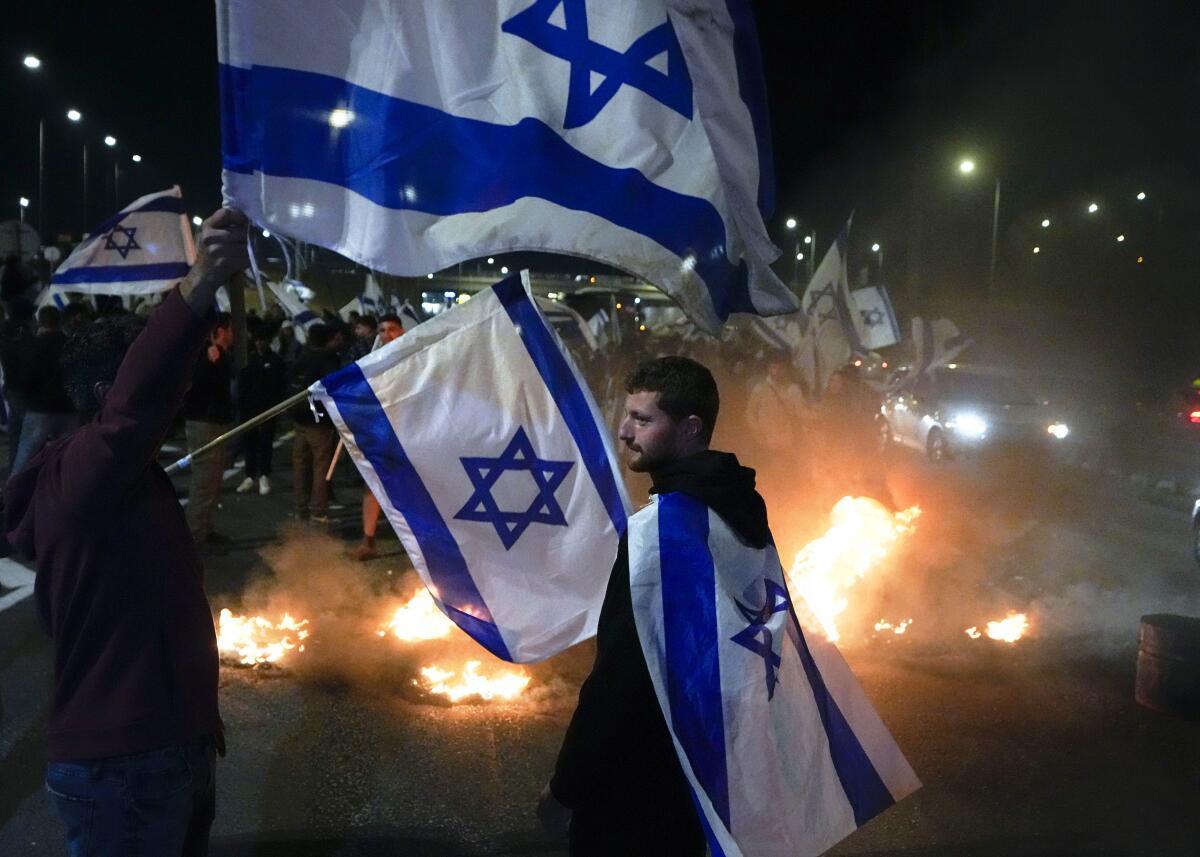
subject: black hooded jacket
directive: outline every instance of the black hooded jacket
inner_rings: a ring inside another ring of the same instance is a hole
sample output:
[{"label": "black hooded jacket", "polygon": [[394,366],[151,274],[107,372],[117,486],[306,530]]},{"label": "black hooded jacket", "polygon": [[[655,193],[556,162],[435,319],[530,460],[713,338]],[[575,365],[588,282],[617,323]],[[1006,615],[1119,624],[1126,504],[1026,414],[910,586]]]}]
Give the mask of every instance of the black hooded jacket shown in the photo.
[{"label": "black hooded jacket", "polygon": [[[572,809],[593,809],[620,817],[653,814],[657,826],[696,826],[698,820],[645,662],[635,624],[630,589],[627,537],[622,536],[599,619],[596,658],[591,673],[581,688],[578,706],[567,730],[550,787],[557,800]],[[754,470],[740,466],[734,454],[707,450],[678,460],[651,474],[654,494],[681,492],[702,501],[722,518],[746,543],[760,549],[770,542],[765,503],[755,489]]]}]

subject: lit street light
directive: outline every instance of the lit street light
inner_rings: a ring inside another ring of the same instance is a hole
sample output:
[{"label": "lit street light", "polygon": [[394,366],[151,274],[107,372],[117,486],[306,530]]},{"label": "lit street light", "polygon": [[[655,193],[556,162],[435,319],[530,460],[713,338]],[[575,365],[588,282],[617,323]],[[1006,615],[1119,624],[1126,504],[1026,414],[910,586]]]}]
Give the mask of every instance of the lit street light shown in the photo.
[{"label": "lit street light", "polygon": [[812,245],[813,236],[811,234],[804,236],[803,243],[807,245]]},{"label": "lit street light", "polygon": [[23,60],[23,63],[25,67],[31,70],[40,70],[42,63],[40,58],[35,55],[30,54],[25,56]]},{"label": "lit street light", "polygon": [[871,251],[878,255],[878,275],[880,284],[882,284],[883,280],[882,274],[884,254],[881,246],[878,242],[871,244]]},{"label": "lit street light", "polygon": [[1034,246],[1032,251],[1035,255],[1040,253],[1040,246]]},{"label": "lit street light", "polygon": [[878,253],[879,252],[881,248],[879,244],[878,243],[874,243],[871,248],[872,252]]},{"label": "lit street light", "polygon": [[30,203],[29,199],[23,196],[19,198],[19,216],[20,222],[24,222],[25,211],[28,207]]},{"label": "lit street light", "polygon": [[111,148],[117,146],[117,139],[111,135],[106,135],[103,141],[105,145]]},{"label": "lit street light", "polygon": [[494,265],[495,261],[494,257],[489,257],[487,260],[487,264],[490,265]]},{"label": "lit street light", "polygon": [[501,269],[501,274],[506,275],[510,272],[507,266],[502,266]]},{"label": "lit street light", "polygon": [[1041,220],[1041,228],[1048,228],[1051,222],[1048,218]]},{"label": "lit street light", "polygon": [[797,225],[797,219],[789,217],[786,221],[785,225],[788,230],[794,230]]},{"label": "lit street light", "polygon": [[1139,192],[1136,196],[1137,201],[1144,201],[1146,198],[1146,193],[1144,192]]},{"label": "lit street light", "polygon": [[1087,209],[1088,213],[1093,214],[1097,212],[1099,208],[1097,203],[1094,202],[1089,205]]},{"label": "lit street light", "polygon": [[1125,240],[1125,234],[1121,234],[1116,237],[1116,241],[1119,243],[1123,243]]},{"label": "lit street light", "polygon": [[[1001,197],[1001,182],[998,174],[995,178],[994,191],[993,210],[988,288],[989,300],[994,297],[997,256],[998,227]],[[965,175],[970,175],[975,171],[976,163],[971,159],[963,158],[958,165],[959,172]]]},{"label": "lit street light", "polygon": [[796,261],[803,261],[805,255],[801,252],[796,254]]},{"label": "lit street light", "polygon": [[198,227],[202,225],[203,221],[200,216],[193,216],[192,221],[193,225]]},{"label": "lit street light", "polygon": [[137,163],[141,163],[142,157],[138,154],[133,154],[131,158],[132,162]]},{"label": "lit street light", "polygon": [[73,122],[78,122],[82,120],[82,115],[79,110],[74,109],[69,109],[66,115],[69,120]]}]

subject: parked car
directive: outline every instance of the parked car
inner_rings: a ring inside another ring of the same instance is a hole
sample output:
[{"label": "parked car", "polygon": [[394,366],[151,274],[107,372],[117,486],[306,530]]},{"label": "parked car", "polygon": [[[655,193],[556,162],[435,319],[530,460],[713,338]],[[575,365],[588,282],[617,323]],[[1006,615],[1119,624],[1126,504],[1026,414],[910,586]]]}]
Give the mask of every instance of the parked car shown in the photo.
[{"label": "parked car", "polygon": [[903,368],[891,384],[892,392],[884,396],[876,423],[881,449],[896,445],[908,447],[923,453],[936,462],[989,447],[1017,445],[1055,446],[1070,435],[1070,428],[1052,409],[1049,402],[1039,396],[1013,373],[997,368],[950,364],[914,379],[907,379]]}]

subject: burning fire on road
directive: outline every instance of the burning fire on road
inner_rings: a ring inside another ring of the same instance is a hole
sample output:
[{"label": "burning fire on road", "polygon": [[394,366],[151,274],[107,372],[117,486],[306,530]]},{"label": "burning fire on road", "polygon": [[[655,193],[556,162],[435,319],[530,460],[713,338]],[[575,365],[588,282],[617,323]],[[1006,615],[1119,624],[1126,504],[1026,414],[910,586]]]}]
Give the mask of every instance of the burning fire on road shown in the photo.
[{"label": "burning fire on road", "polygon": [[305,648],[303,641],[310,635],[308,619],[297,620],[285,612],[277,624],[262,616],[236,616],[227,608],[223,608],[219,613],[217,642],[221,659],[246,666],[269,664],[277,665],[291,652],[303,652]]},{"label": "burning fire on road", "polygon": [[406,642],[418,642],[448,637],[455,628],[454,623],[438,609],[428,589],[422,587],[406,602],[396,609],[389,621],[376,634],[383,638],[390,633],[400,640]]},{"label": "burning fire on road", "polygon": [[1021,639],[1030,628],[1030,625],[1025,614],[1010,611],[1005,619],[987,622],[985,631],[980,631],[976,625],[966,629],[965,633],[972,639],[979,639],[985,635],[990,639],[1012,644]]},{"label": "burning fire on road", "polygon": [[512,700],[520,696],[532,680],[524,671],[501,671],[489,676],[480,673],[481,661],[471,659],[459,671],[450,671],[437,666],[422,667],[420,671],[421,678],[413,680],[415,685],[427,693],[443,697],[453,703],[476,699],[486,701],[495,699]]},{"label": "burning fire on road", "polygon": [[[788,588],[798,598],[795,603],[803,621],[806,607],[809,621],[832,642],[841,639],[838,620],[850,604],[850,590],[860,580],[881,566],[902,539],[915,531],[914,521],[922,514],[917,505],[892,514],[883,504],[871,498],[847,496],[838,501],[831,513],[831,525],[825,533],[807,544],[798,552],[787,576]],[[898,634],[904,633],[911,619],[894,628],[886,626]],[[876,630],[885,630],[877,625]]]}]

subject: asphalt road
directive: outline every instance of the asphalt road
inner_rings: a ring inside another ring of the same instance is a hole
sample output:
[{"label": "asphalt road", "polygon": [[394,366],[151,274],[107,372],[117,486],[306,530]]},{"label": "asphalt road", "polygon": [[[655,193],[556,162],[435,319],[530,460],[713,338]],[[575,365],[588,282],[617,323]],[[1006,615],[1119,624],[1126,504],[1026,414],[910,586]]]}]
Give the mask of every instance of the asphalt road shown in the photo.
[{"label": "asphalt road", "polygon": [[[1186,501],[1093,473],[1053,466],[966,462],[936,470],[900,455],[887,466],[886,483],[895,503],[923,506],[916,533],[846,614],[844,652],[925,785],[923,789],[838,845],[835,855],[1194,855],[1200,838],[1200,724],[1141,710],[1132,699],[1139,615],[1145,612],[1200,612],[1200,573],[1192,559]],[[259,612],[290,610],[313,621],[311,645],[278,671],[222,667],[221,704],[229,732],[230,755],[221,762],[213,855],[551,855],[565,852],[539,832],[531,809],[547,776],[591,655],[589,643],[530,669],[532,684],[520,702],[449,706],[433,703],[413,685],[418,665],[490,658],[464,641],[407,645],[373,632],[414,585],[411,569],[393,541],[384,542],[385,556],[365,565],[350,562],[359,492],[346,471],[338,478],[338,498],[347,508],[331,534],[299,530],[285,521],[290,507],[286,444],[277,463],[276,492],[267,497],[232,493],[240,474],[229,479],[216,526],[235,540],[230,549],[206,556],[212,606]],[[0,608],[0,856],[63,854],[59,825],[42,790],[42,751],[51,664],[29,597]],[[1009,608],[1028,612],[1033,630],[1015,645],[967,638],[963,629],[1004,615]],[[915,620],[905,636],[872,633],[871,623],[882,617]],[[15,574],[0,577],[0,604],[17,589]]]}]

